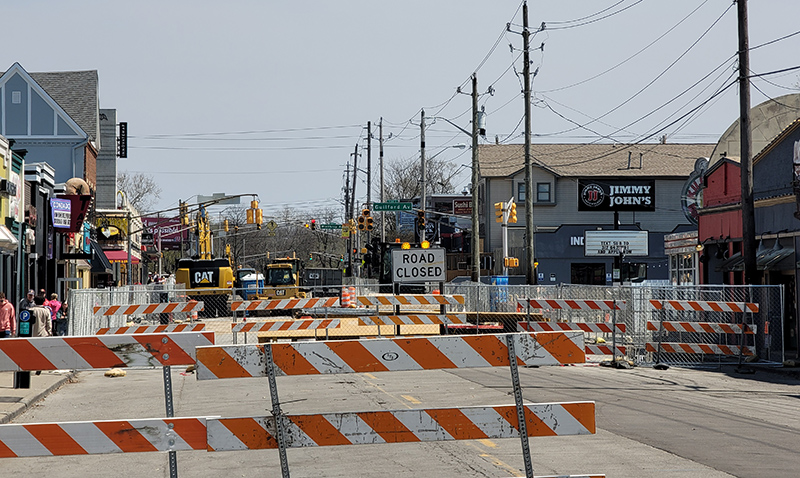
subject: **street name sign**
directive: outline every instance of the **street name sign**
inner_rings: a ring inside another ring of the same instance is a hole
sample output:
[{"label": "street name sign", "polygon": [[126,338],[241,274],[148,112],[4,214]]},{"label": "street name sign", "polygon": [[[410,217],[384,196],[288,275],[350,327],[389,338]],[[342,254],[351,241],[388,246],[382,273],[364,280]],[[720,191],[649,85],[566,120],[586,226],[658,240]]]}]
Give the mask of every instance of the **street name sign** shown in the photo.
[{"label": "street name sign", "polygon": [[396,249],[392,250],[392,274],[394,282],[399,283],[442,282],[446,281],[446,257],[445,250],[441,248],[435,248],[433,249]]},{"label": "street name sign", "polygon": [[328,223],[326,224],[322,224],[319,226],[321,230],[322,229],[330,230],[337,229],[341,229],[343,225],[339,224],[333,223]]},{"label": "street name sign", "polygon": [[373,203],[373,211],[377,212],[386,211],[408,211],[412,210],[412,202],[387,202],[383,203]]}]

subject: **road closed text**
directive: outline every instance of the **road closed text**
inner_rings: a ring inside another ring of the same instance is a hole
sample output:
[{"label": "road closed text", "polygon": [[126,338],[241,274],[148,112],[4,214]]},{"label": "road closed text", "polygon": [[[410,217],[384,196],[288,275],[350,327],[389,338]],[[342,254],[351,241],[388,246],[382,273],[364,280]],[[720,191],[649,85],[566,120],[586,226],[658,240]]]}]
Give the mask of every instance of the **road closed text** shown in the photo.
[{"label": "road closed text", "polygon": [[445,255],[443,250],[431,249],[420,249],[418,250],[396,250],[392,252],[393,270],[393,281],[398,282],[446,281]]}]

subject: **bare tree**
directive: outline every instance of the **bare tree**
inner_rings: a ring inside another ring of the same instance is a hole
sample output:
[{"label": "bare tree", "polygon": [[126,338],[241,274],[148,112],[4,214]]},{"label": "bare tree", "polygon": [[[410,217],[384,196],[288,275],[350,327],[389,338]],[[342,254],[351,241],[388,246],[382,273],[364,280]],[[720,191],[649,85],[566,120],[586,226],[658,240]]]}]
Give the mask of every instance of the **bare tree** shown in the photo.
[{"label": "bare tree", "polygon": [[[385,187],[388,197],[395,199],[409,199],[421,195],[421,166],[419,158],[411,158],[389,162],[386,174],[387,177]],[[427,178],[426,189],[426,194],[450,194],[456,191],[452,181],[457,173],[458,167],[455,163],[442,159],[434,158],[426,162],[426,174]]]},{"label": "bare tree", "polygon": [[119,190],[123,191],[128,202],[138,211],[143,214],[150,211],[155,203],[160,197],[162,191],[152,176],[142,173],[136,173],[120,172],[117,176],[117,182]]}]

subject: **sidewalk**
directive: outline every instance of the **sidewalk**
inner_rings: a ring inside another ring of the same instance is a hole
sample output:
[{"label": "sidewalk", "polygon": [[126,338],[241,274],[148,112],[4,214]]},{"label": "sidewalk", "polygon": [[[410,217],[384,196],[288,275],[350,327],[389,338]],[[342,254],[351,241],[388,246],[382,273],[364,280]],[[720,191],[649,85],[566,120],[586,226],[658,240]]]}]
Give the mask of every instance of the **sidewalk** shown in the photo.
[{"label": "sidewalk", "polygon": [[30,389],[13,389],[14,372],[0,372],[0,424],[8,423],[44,397],[68,381],[74,375],[74,371],[43,371],[40,376],[31,371]]}]

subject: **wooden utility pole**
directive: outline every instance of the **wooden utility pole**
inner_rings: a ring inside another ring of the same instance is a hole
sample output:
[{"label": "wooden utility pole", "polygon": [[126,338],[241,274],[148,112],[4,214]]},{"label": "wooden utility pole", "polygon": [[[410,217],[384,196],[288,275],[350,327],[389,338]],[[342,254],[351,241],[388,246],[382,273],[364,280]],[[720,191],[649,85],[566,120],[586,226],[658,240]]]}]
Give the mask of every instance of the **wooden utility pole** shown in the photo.
[{"label": "wooden utility pole", "polygon": [[530,151],[531,145],[531,106],[530,69],[529,46],[528,13],[527,2],[523,2],[523,32],[522,30],[524,61],[523,71],[524,83],[524,111],[525,121],[524,144],[525,190],[525,225],[526,235],[525,240],[526,248],[526,284],[538,284],[537,272],[535,268],[535,230],[533,209],[535,192],[532,179],[533,171]]},{"label": "wooden utility pole", "polygon": [[480,229],[478,209],[479,205],[478,200],[479,174],[480,176],[478,157],[478,136],[479,132],[478,117],[478,105],[477,76],[474,72],[472,79],[472,175],[471,179],[472,217],[471,254],[472,254],[471,275],[472,282],[480,282],[480,252],[479,243]]},{"label": "wooden utility pole", "polygon": [[371,121],[367,121],[367,191],[367,199],[366,208],[371,210],[372,201],[371,200],[371,156]]},{"label": "wooden utility pole", "polygon": [[357,175],[358,167],[357,169],[358,147],[356,143],[353,155],[354,157],[354,167],[353,172],[351,189],[350,206],[350,215],[349,219],[354,219],[356,210],[355,209],[355,204]]},{"label": "wooden utility pole", "polygon": [[744,262],[744,284],[755,284],[759,282],[758,277],[756,253],[754,206],[753,189],[753,174],[750,115],[749,49],[747,0],[737,0],[739,49],[740,136],[741,186],[742,216],[742,255]]},{"label": "wooden utility pole", "polygon": [[[379,151],[380,173],[380,202],[385,202],[384,175],[384,160],[383,137],[382,118],[381,116],[379,126]],[[381,211],[381,242],[385,242],[385,212]]]}]

